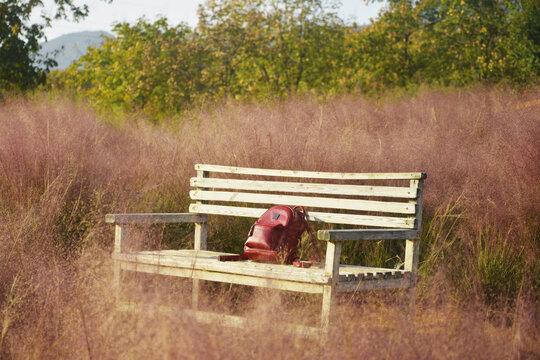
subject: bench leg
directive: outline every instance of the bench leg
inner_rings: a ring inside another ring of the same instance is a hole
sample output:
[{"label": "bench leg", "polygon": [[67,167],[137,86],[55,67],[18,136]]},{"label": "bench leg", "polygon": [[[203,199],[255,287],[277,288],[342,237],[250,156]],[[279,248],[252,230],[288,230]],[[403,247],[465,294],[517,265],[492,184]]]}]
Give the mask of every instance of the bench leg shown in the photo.
[{"label": "bench leg", "polygon": [[322,305],[321,320],[321,327],[324,332],[328,331],[330,324],[332,315],[333,307],[335,307],[335,290],[332,285],[327,285],[329,286],[324,286],[323,293]]},{"label": "bench leg", "polygon": [[409,310],[408,312],[409,322],[414,326],[415,313],[416,297],[416,293],[417,291],[416,286],[412,286],[414,287],[411,287],[407,290],[408,294],[408,298],[409,302],[408,306]]},{"label": "bench leg", "polygon": [[411,323],[414,324],[414,320],[415,310],[417,279],[419,256],[419,250],[420,242],[417,238],[412,240],[406,240],[405,259],[404,269],[411,272],[411,286],[408,290],[409,304],[409,318]]},{"label": "bench leg", "polygon": [[115,297],[116,304],[118,305],[120,302],[121,298],[120,293],[121,295],[121,269],[120,262],[114,259],[113,264],[113,289]]},{"label": "bench leg", "polygon": [[[120,254],[125,246],[127,234],[127,227],[116,223],[115,228],[115,237],[113,254]],[[116,304],[119,305],[121,298],[120,299],[121,291],[121,262],[115,259],[113,261],[113,292],[114,290]]]},{"label": "bench leg", "polygon": [[193,279],[192,282],[192,308],[193,310],[197,310],[198,308],[199,292],[200,288],[200,283],[199,279]]},{"label": "bench leg", "polygon": [[341,242],[328,242],[327,247],[325,263],[325,273],[330,279],[329,284],[323,287],[323,296],[321,318],[321,326],[324,332],[328,331],[331,322],[332,312],[332,308],[335,307],[337,286],[337,282],[339,274],[339,269],[341,250],[342,245]]}]

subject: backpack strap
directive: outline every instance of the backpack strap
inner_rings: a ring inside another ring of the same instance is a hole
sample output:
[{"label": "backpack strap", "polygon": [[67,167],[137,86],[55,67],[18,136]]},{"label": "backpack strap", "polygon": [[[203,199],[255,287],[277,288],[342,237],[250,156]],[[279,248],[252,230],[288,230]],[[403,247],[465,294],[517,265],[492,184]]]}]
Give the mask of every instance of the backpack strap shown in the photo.
[{"label": "backpack strap", "polygon": [[219,261],[237,261],[248,260],[249,258],[244,254],[241,254],[237,255],[219,255],[218,258]]},{"label": "backpack strap", "polygon": [[[313,256],[310,262],[306,262],[302,261],[298,258],[296,258],[293,262],[293,266],[301,268],[308,268],[312,266],[317,260],[319,251],[317,243],[313,233],[310,226],[306,223],[307,224],[307,228],[306,229],[311,239],[314,251]],[[304,217],[305,215],[305,210],[304,212]]]}]

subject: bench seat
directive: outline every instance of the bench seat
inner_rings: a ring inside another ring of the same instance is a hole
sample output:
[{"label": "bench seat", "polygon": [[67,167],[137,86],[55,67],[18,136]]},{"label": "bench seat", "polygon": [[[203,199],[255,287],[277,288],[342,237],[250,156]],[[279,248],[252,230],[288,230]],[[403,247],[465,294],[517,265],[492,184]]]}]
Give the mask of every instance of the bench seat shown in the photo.
[{"label": "bench seat", "polygon": [[[233,255],[228,253],[202,250],[184,249],[186,250],[171,250],[147,251],[113,254],[113,259],[120,262],[121,269],[175,276],[197,278],[205,280],[225,282],[254,286],[258,286],[298,291],[299,286],[304,292],[317,293],[322,293],[324,288],[320,285],[328,285],[332,278],[324,273],[324,264],[318,262],[309,268],[298,268],[290,265],[261,263],[248,260],[233,262],[218,262],[218,255]],[[343,291],[350,291],[391,287],[410,287],[410,272],[403,270],[340,264],[339,273],[338,290]],[[381,279],[393,279],[397,281],[380,283],[372,280],[379,280]]]}]

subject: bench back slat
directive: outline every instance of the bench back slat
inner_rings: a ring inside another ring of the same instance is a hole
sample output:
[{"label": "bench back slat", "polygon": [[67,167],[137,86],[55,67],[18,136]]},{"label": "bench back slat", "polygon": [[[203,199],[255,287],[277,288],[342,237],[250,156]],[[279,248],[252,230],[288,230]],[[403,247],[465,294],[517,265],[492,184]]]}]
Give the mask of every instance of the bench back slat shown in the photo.
[{"label": "bench back slat", "polygon": [[[329,213],[310,211],[307,214],[307,221],[321,222],[333,224],[342,224],[363,226],[404,229],[413,229],[415,226],[415,217],[389,217],[365,215],[334,213]],[[231,206],[218,205],[198,204],[192,203],[189,208],[190,212],[206,214],[219,215],[237,216],[259,218],[268,208],[254,208]]]},{"label": "bench back slat", "polygon": [[423,179],[426,177],[425,173],[420,172],[408,173],[343,173],[321,172],[286,170],[263,169],[255,168],[234,167],[217,165],[196,164],[195,169],[199,171],[204,171],[226,173],[248,175],[273,176],[299,178],[324,179],[345,180],[400,180]]},{"label": "bench back slat", "polygon": [[382,186],[354,185],[332,184],[288,182],[232,179],[210,178],[200,178],[194,177],[189,180],[192,187],[203,188],[210,188],[230,190],[239,190],[258,191],[281,192],[315,194],[341,195],[350,196],[362,196],[385,197],[409,199],[415,199],[417,194],[416,188],[406,187]]},{"label": "bench back slat", "polygon": [[415,203],[409,203],[389,202],[366,200],[333,198],[321,197],[311,197],[284,195],[249,193],[194,190],[190,192],[190,197],[194,200],[249,203],[260,204],[270,204],[294,206],[300,204],[306,207],[366,211],[381,212],[403,214],[415,214]]},{"label": "bench back slat", "polygon": [[[274,205],[304,206],[307,211],[307,219],[311,221],[338,224],[397,229],[419,229],[421,215],[422,183],[426,176],[423,172],[401,173],[338,173],[265,169],[196,164],[197,176],[191,179],[190,183],[193,188],[189,195],[194,201],[188,210],[193,213],[249,217],[257,218],[270,207]],[[299,180],[290,182],[291,178]]]}]

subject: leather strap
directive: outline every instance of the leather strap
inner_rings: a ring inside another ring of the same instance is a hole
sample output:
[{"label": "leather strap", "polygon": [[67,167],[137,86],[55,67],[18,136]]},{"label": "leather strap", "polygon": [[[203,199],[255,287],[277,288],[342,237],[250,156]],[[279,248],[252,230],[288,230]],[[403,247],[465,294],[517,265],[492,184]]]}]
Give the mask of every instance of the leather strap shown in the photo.
[{"label": "leather strap", "polygon": [[218,258],[219,261],[235,261],[248,260],[249,258],[244,254],[241,254],[237,255],[219,255]]},{"label": "leather strap", "polygon": [[298,258],[293,261],[293,266],[301,268],[308,268],[312,265],[317,261],[318,255],[319,252],[317,243],[313,233],[308,223],[306,229],[311,239],[314,251],[313,256],[310,262],[308,262],[302,261]]}]

